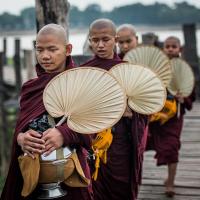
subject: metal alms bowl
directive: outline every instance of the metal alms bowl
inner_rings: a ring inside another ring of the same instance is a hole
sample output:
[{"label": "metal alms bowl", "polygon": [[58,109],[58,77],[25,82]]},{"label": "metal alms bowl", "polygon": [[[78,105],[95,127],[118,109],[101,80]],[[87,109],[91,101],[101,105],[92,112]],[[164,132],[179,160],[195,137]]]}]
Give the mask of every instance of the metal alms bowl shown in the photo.
[{"label": "metal alms bowl", "polygon": [[44,155],[41,155],[40,160],[40,168],[39,183],[45,184],[62,182],[72,174],[74,169],[74,164],[72,159],[70,159],[70,155],[71,156],[73,152],[70,148],[66,147],[65,147],[57,150],[55,150],[49,155],[45,157]]},{"label": "metal alms bowl", "polygon": [[70,148],[66,147],[53,151],[50,155],[46,156],[42,155],[40,157],[40,170],[39,181],[38,194],[37,199],[53,199],[68,195],[67,194],[67,191],[63,189],[62,188],[60,184],[60,183],[64,181],[64,179],[69,177],[73,172],[75,167],[73,161],[70,157],[75,150],[71,150]]}]

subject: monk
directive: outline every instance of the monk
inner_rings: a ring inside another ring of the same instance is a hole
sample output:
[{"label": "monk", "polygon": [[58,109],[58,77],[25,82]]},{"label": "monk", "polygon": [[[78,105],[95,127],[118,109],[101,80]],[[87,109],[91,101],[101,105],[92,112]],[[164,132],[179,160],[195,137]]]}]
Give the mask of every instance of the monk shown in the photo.
[{"label": "monk", "polygon": [[[125,199],[134,200],[137,198],[138,188],[139,183],[140,183],[142,159],[143,157],[143,139],[145,130],[147,123],[147,118],[132,111],[127,106],[127,110],[124,115],[120,120],[112,129],[113,140],[107,152],[107,163],[100,162],[100,168],[99,168],[97,180],[92,182],[94,195],[95,200],[120,200]],[[84,66],[89,66],[98,67],[103,69],[108,70],[115,65],[123,62],[117,55],[114,51],[117,40],[116,33],[116,28],[114,24],[111,20],[107,19],[98,19],[93,22],[90,26],[89,31],[89,38],[95,57],[82,65]]]},{"label": "monk", "polygon": [[[19,155],[26,154],[34,159],[35,153],[48,155],[53,151],[63,146],[76,146],[77,154],[86,177],[90,179],[90,171],[86,161],[86,152],[85,148],[89,148],[91,145],[90,137],[75,133],[67,127],[66,123],[55,128],[50,128],[44,132],[42,136],[37,132],[28,128],[30,121],[34,119],[39,118],[47,113],[44,106],[42,97],[43,95],[43,90],[50,80],[64,70],[72,68],[74,65],[70,55],[72,47],[72,45],[67,42],[67,36],[66,32],[62,26],[55,24],[48,24],[39,31],[36,38],[36,55],[38,63],[36,66],[37,78],[27,81],[22,87],[20,98],[20,110],[13,138],[12,155],[9,170],[4,188],[1,196],[1,200],[12,200],[29,199],[27,200],[38,199],[35,195],[37,192],[37,187],[27,198],[23,198],[21,194],[23,183],[22,177],[17,159]],[[62,185],[68,191],[67,196],[56,199],[69,200],[75,200],[79,199],[86,200],[93,200],[91,187],[87,188],[73,188]]]},{"label": "monk", "polygon": [[[179,152],[181,144],[180,138],[183,125],[183,117],[185,113],[186,109],[191,111],[192,107],[192,103],[195,99],[194,91],[189,97],[185,98],[178,94],[176,96],[172,96],[169,92],[166,99],[174,99],[181,104],[180,116],[177,116],[177,112],[175,115],[162,125],[158,122],[151,122],[149,126],[150,137],[148,138],[148,142],[147,149],[155,150],[156,152],[155,158],[157,159],[157,165],[159,166],[163,165],[167,165],[168,169],[168,176],[164,182],[165,186],[165,194],[169,197],[173,197],[175,193],[174,187],[174,183],[175,179],[177,166],[178,162]],[[165,40],[164,45],[164,51],[168,56],[171,59],[176,57],[180,57],[181,50],[181,46],[180,41],[177,37],[171,36]]]},{"label": "monk", "polygon": [[132,49],[134,49],[138,44],[138,37],[137,37],[135,29],[133,25],[129,24],[123,24],[118,27],[117,32],[118,42],[119,52],[118,56],[122,59],[126,53]]}]

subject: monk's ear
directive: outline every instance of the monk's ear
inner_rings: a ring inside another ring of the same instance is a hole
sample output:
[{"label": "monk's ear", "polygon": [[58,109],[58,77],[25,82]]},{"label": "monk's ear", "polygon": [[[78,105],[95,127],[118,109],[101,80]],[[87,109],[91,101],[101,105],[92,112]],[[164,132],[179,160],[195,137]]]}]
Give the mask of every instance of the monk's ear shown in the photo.
[{"label": "monk's ear", "polygon": [[91,44],[91,39],[92,38],[88,37],[88,43]]},{"label": "monk's ear", "polygon": [[66,47],[66,56],[69,56],[71,54],[72,50],[72,44],[67,44]]}]

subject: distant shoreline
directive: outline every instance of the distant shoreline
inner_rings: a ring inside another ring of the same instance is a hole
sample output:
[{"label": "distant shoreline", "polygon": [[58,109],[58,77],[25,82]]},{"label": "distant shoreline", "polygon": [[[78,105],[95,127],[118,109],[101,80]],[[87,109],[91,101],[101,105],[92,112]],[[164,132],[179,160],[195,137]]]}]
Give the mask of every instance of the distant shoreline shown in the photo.
[{"label": "distant shoreline", "polygon": [[[144,31],[151,32],[161,30],[159,31],[163,31],[168,30],[166,31],[173,30],[181,30],[182,28],[182,26],[181,25],[161,26],[142,25],[141,25],[136,25],[134,26],[137,32],[138,30],[139,32]],[[36,35],[36,30],[32,30],[12,31],[2,31],[1,29],[1,37],[13,36],[28,35]],[[78,33],[84,33],[88,31],[88,29],[86,28],[71,28],[69,32],[69,34]],[[200,26],[197,25],[196,28],[196,30],[200,29]]]}]

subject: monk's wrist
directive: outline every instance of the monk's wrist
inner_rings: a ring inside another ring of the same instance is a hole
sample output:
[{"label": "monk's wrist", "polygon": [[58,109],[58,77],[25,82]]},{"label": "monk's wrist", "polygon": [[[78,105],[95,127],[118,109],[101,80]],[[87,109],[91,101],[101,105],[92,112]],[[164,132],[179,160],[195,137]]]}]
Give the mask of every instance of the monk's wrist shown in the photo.
[{"label": "monk's wrist", "polygon": [[22,146],[24,137],[24,134],[23,133],[19,133],[17,137],[17,142],[19,146]]}]

